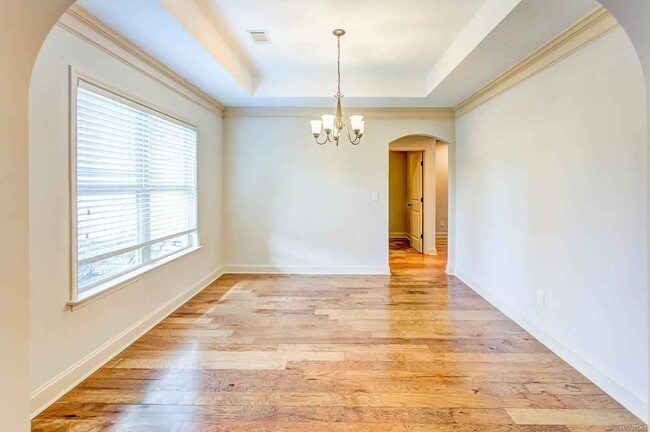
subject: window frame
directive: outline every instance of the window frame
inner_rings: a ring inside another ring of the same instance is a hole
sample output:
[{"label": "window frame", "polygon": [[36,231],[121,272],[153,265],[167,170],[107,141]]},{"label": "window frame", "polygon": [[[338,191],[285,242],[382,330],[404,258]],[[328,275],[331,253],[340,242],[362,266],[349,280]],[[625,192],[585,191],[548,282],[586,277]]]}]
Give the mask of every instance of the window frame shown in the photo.
[{"label": "window frame", "polygon": [[[114,86],[86,74],[69,65],[69,192],[70,230],[69,234],[70,248],[70,294],[68,304],[72,310],[80,307],[131,284],[142,278],[147,274],[164,266],[169,263],[194,253],[202,248],[200,230],[201,224],[199,200],[200,193],[199,182],[199,129],[195,123],[170,112]],[[91,87],[91,91],[116,101],[157,116],[185,127],[195,129],[197,138],[195,158],[196,174],[196,229],[173,236],[194,235],[193,244],[181,250],[172,252],[148,262],[110,276],[106,279],[90,284],[80,293],[78,282],[77,223],[77,96],[79,87]]]}]

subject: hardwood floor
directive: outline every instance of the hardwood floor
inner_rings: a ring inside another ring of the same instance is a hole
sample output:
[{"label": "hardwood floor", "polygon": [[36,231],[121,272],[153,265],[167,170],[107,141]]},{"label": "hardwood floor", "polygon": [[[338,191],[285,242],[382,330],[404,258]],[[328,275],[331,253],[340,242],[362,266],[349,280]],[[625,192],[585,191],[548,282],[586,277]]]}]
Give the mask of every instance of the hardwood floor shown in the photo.
[{"label": "hardwood floor", "polygon": [[33,431],[323,431],[592,432],[646,429],[639,420],[454,277],[444,274],[445,255],[421,256],[402,241],[391,242],[391,276],[223,276],[33,420]]},{"label": "hardwood floor", "polygon": [[446,234],[443,236],[437,236],[436,239],[436,249],[438,253],[438,254],[442,254],[446,255],[447,254],[448,246],[448,239],[446,235]]}]

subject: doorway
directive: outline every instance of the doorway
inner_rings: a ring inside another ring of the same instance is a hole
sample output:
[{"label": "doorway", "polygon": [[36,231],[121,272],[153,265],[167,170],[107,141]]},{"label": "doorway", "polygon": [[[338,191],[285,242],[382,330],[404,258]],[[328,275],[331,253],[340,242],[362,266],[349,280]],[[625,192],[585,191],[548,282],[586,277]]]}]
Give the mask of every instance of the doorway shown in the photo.
[{"label": "doorway", "polygon": [[390,239],[407,241],[409,245],[419,253],[423,253],[424,237],[424,151],[390,151],[389,164],[389,209]]},{"label": "doorway", "polygon": [[389,142],[389,251],[408,249],[413,257],[420,255],[435,255],[446,261],[448,248],[447,244],[449,195],[448,173],[449,169],[449,144],[435,137],[423,135],[408,135]]}]

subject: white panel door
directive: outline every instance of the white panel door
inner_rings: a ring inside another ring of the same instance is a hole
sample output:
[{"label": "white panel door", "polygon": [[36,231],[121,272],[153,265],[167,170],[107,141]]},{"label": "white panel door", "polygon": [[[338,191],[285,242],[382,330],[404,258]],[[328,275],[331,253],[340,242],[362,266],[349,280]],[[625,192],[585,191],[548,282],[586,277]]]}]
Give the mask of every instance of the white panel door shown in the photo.
[{"label": "white panel door", "polygon": [[423,246],[423,152],[408,152],[409,186],[409,210],[410,232],[409,234],[411,246],[422,254]]}]

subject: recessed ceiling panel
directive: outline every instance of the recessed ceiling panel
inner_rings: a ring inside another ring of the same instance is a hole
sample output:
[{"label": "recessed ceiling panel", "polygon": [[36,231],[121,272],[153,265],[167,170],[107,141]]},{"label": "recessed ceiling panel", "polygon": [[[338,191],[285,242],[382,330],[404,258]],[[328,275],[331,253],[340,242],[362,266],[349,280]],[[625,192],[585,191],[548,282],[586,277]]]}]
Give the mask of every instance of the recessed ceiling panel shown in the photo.
[{"label": "recessed ceiling panel", "polygon": [[[333,104],[336,90],[336,38],[331,34],[334,28],[344,28],[347,33],[341,38],[342,84],[345,105],[379,107],[453,106],[598,6],[594,0],[508,0],[510,11],[504,9],[502,0],[156,0],[80,0],[81,5],[138,46],[226,106],[320,106]],[[458,60],[438,81],[429,93],[426,76],[438,66],[442,65],[459,43],[452,44],[461,35],[474,34],[474,25],[481,36]],[[492,17],[490,8],[501,11],[501,17],[488,25],[481,17]]]}]

